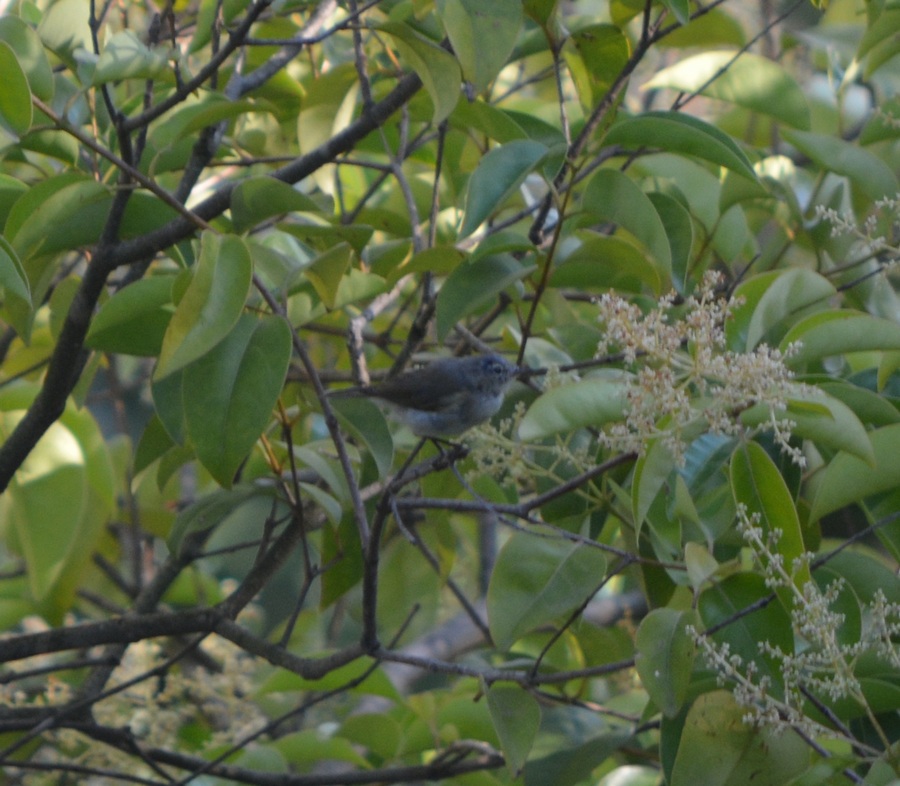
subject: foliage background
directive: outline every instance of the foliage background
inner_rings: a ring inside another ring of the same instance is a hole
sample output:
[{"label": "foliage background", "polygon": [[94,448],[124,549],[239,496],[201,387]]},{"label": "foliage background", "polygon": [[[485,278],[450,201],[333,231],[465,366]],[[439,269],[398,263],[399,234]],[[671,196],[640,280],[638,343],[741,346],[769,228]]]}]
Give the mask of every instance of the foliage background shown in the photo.
[{"label": "foliage background", "polygon": [[[774,4],[547,0],[199,1],[157,8],[124,2],[18,0],[0,17],[0,278],[3,330],[0,336],[0,626],[0,760],[7,782],[337,784],[359,783],[696,784],[895,783],[900,699],[898,384],[900,332],[896,291],[898,10],[890,1]],[[418,357],[491,348],[530,366],[497,421],[444,448],[417,444],[368,401],[328,399],[329,385],[378,378]]]}]

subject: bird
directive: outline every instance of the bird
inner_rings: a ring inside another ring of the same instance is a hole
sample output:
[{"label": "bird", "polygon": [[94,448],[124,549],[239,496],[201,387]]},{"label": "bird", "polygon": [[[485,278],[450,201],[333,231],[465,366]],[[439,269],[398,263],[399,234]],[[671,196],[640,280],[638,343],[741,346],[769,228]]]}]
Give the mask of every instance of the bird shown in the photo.
[{"label": "bird", "polygon": [[489,353],[476,355],[438,359],[423,367],[404,372],[379,384],[346,389],[330,392],[331,397],[367,397],[381,400],[389,405],[397,419],[406,424],[416,436],[424,438],[445,439],[456,437],[473,427],[490,419],[501,407],[508,387],[522,369],[497,354]]}]

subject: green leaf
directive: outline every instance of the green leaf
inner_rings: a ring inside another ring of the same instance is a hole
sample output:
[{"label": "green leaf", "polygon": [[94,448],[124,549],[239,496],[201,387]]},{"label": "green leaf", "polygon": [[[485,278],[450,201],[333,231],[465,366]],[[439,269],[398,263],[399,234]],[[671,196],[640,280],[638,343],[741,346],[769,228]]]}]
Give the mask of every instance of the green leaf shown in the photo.
[{"label": "green leaf", "polygon": [[666,716],[673,717],[679,712],[687,696],[694,659],[694,644],[686,629],[687,624],[696,624],[695,612],[682,612],[669,608],[653,609],[640,624],[635,639],[635,665],[642,682],[650,697]]},{"label": "green leaf", "polygon": [[688,0],[663,0],[663,5],[671,11],[681,26],[690,22],[690,6]]},{"label": "green leaf", "polygon": [[449,116],[459,100],[462,78],[459,65],[454,57],[433,41],[418,33],[409,26],[399,22],[383,22],[376,27],[389,34],[393,40],[402,58],[407,61],[416,72],[432,100],[433,108],[432,122],[438,124]]},{"label": "green leaf", "polygon": [[510,772],[515,777],[522,771],[540,726],[541,712],[538,703],[528,692],[517,686],[500,685],[489,688],[486,696],[488,708]]},{"label": "green leaf", "polygon": [[144,79],[152,79],[163,73],[168,68],[168,53],[164,47],[150,48],[139,39],[135,33],[129,30],[125,30],[116,33],[106,42],[94,69],[92,85],[96,86],[108,82],[135,78]]},{"label": "green leaf", "polygon": [[325,305],[330,309],[334,309],[337,304],[338,291],[351,263],[353,252],[348,243],[339,242],[320,255],[304,272],[305,277],[310,281]]},{"label": "green leaf", "polygon": [[103,305],[92,322],[86,341],[87,346],[101,351],[141,356],[155,356],[159,354],[165,333],[173,314],[172,290],[176,275],[158,275],[136,281],[118,292]]},{"label": "green leaf", "polygon": [[[27,268],[27,259],[94,244],[97,240],[106,220],[112,199],[111,191],[103,184],[75,173],[66,173],[40,182],[26,193],[14,204],[3,232]],[[31,279],[32,291],[36,282]],[[53,231],[48,233],[48,227],[53,227]]]},{"label": "green leaf", "polygon": [[510,255],[504,254],[479,259],[459,265],[447,279],[441,289],[436,308],[436,324],[438,339],[443,340],[453,328],[457,321],[494,300],[499,293],[536,270],[534,265],[523,265]]},{"label": "green leaf", "polygon": [[290,328],[281,317],[258,318],[244,314],[231,332],[210,351],[185,368],[183,383],[184,412],[187,432],[202,464],[222,486],[229,487],[237,470],[270,420],[272,410],[281,392],[291,354]]},{"label": "green leaf", "polygon": [[39,36],[45,45],[74,69],[77,65],[73,53],[77,50],[92,51],[92,41],[89,23],[91,16],[89,0],[60,0],[49,6],[42,19],[38,29]]},{"label": "green leaf", "polygon": [[378,469],[379,477],[385,478],[393,465],[394,447],[390,429],[380,408],[371,400],[367,398],[332,399],[331,405],[345,426],[366,445]]},{"label": "green leaf", "polygon": [[166,542],[171,553],[177,555],[181,554],[185,538],[192,534],[205,532],[214,528],[245,504],[260,497],[275,497],[275,487],[249,484],[241,484],[229,489],[220,489],[202,497],[179,513]]},{"label": "green leaf", "polygon": [[554,621],[578,607],[600,585],[606,570],[606,559],[601,551],[583,545],[534,537],[526,533],[514,533],[502,548],[495,564],[487,595],[488,620],[492,636],[499,649],[506,650],[521,636],[537,627]]},{"label": "green leaf", "polygon": [[[784,478],[775,464],[762,447],[752,441],[735,451],[731,464],[731,484],[735,502],[745,506],[750,517],[759,516],[756,525],[763,529],[763,538],[777,530],[779,535],[773,549],[782,559],[783,568],[791,577],[795,587],[799,590],[810,580],[809,566],[805,564],[795,566],[794,561],[806,552],[796,508]],[[794,596],[788,588],[782,587],[777,591],[787,610],[794,607]]]},{"label": "green leaf", "polygon": [[[36,600],[45,599],[60,576],[78,535],[77,523],[81,518],[86,502],[87,490],[86,472],[82,452],[72,432],[60,423],[53,423],[43,436],[16,474],[9,487],[10,501],[5,517],[15,539],[11,547],[25,558],[30,590]],[[13,426],[9,416],[4,413],[0,427],[7,438]]]},{"label": "green leaf", "polygon": [[635,464],[631,493],[631,504],[635,527],[639,533],[656,499],[667,483],[676,465],[675,459],[665,441],[661,439],[651,439],[648,444],[643,455],[639,456]]},{"label": "green leaf", "polygon": [[644,85],[644,89],[670,88],[689,93],[695,93],[728,102],[740,107],[772,117],[790,126],[804,130],[810,128],[810,113],[803,90],[781,65],[767,58],[745,52],[709,51],[678,61],[675,65],[658,72]]},{"label": "green leaf", "polygon": [[770,601],[774,598],[763,576],[758,573],[736,573],[714,584],[701,593],[696,605],[705,629],[718,629],[711,636],[718,644],[726,644],[731,652],[741,657],[744,662],[754,661],[759,668],[759,673],[770,678],[775,688],[783,683],[780,660],[760,653],[759,642],[764,640],[788,654],[794,652],[794,639],[790,615],[782,604]]},{"label": "green leaf", "polygon": [[164,337],[154,379],[160,380],[203,356],[224,339],[238,321],[251,286],[252,264],[247,246],[235,236],[220,236],[207,232],[201,238],[199,259],[190,282],[177,306]]},{"label": "green leaf", "polygon": [[437,11],[461,67],[463,76],[479,93],[484,91],[504,66],[515,44],[522,22],[522,3],[518,0],[493,0],[489,3],[484,3],[479,0],[437,0]]},{"label": "green leaf", "polygon": [[868,26],[860,42],[856,57],[860,60],[867,59],[864,74],[867,79],[882,65],[892,59],[898,52],[897,34],[900,30],[900,9],[890,8],[888,3],[884,9]]},{"label": "green leaf", "polygon": [[549,281],[550,287],[571,288],[582,291],[614,289],[621,292],[661,294],[662,282],[659,270],[647,251],[629,238],[622,236],[595,235],[587,238],[573,251],[562,259],[552,272]]},{"label": "green leaf", "polygon": [[[655,192],[648,195],[665,229],[671,254],[671,273],[674,288],[683,295],[689,287],[689,276],[694,238],[694,226],[690,213],[680,201],[665,193]],[[660,294],[660,290],[653,290],[655,294]],[[743,178],[734,177],[739,179],[746,183]]]},{"label": "green leaf", "polygon": [[305,678],[298,674],[282,669],[277,670],[262,682],[258,689],[261,696],[273,693],[286,693],[316,691],[338,691],[349,683],[359,680],[369,672],[365,679],[353,688],[352,693],[378,696],[400,702],[402,697],[389,679],[381,669],[372,669],[373,661],[367,657],[359,657],[341,666],[329,670],[320,679]]},{"label": "green leaf", "polygon": [[[854,455],[869,464],[874,464],[875,458],[868,432],[853,411],[840,401],[817,389],[805,395],[801,392],[789,399],[787,411],[782,415],[794,423],[790,430],[794,435],[811,440],[821,447],[827,447],[833,450],[842,450]],[[747,426],[760,426],[770,422],[770,407],[761,403],[741,413],[741,422]],[[810,403],[817,404],[817,408],[808,407]]]},{"label": "green leaf", "polygon": [[[757,297],[751,289],[756,287],[750,281],[736,291],[736,297],[744,297],[745,303],[739,309],[752,308],[752,315],[746,329],[746,350],[753,350],[762,340],[773,344],[789,325],[810,309],[821,310],[836,292],[834,285],[822,276],[811,270],[795,268],[777,274],[770,282],[768,275],[759,282],[767,286]],[[748,295],[742,294],[745,288]]]},{"label": "green leaf", "polygon": [[630,53],[630,45],[621,28],[611,24],[598,23],[577,26],[572,32],[563,51],[567,66],[581,104],[586,108],[592,109],[594,105],[610,87],[617,78],[626,64]]},{"label": "green leaf", "polygon": [[579,745],[555,751],[547,756],[529,761],[525,766],[524,775],[525,786],[572,786],[589,782],[593,771],[610,760],[615,753],[631,744],[634,739],[631,733],[615,729],[591,738]]},{"label": "green leaf", "polygon": [[583,198],[583,207],[592,217],[602,221],[614,222],[629,232],[652,253],[657,265],[660,276],[667,284],[671,277],[671,250],[665,227],[651,200],[638,185],[622,172],[612,169],[601,169],[592,177],[585,190]]},{"label": "green leaf", "polygon": [[560,432],[569,432],[588,426],[601,426],[608,422],[618,421],[622,419],[626,410],[629,386],[627,380],[612,378],[592,377],[574,383],[551,389],[537,398],[529,408],[519,427],[519,438],[526,442],[544,438]]},{"label": "green leaf", "polygon": [[0,285],[5,291],[7,295],[18,298],[26,303],[31,307],[31,296],[30,287],[26,273],[14,250],[5,237],[0,236]]},{"label": "green leaf", "polygon": [[856,144],[848,143],[834,136],[794,130],[786,129],[782,132],[785,140],[807,155],[821,168],[849,178],[857,188],[873,200],[895,195],[898,190],[898,181],[896,175],[888,165],[874,154]]},{"label": "green leaf", "polygon": [[540,142],[517,139],[494,148],[483,157],[469,179],[467,190],[465,214],[459,237],[464,238],[469,236],[490,216],[503,206],[505,202],[521,185],[529,174],[536,169],[547,154],[548,148]]},{"label": "green leaf", "polygon": [[235,232],[242,233],[250,229],[265,219],[274,216],[297,211],[319,213],[321,208],[312,199],[289,184],[270,177],[261,176],[250,178],[239,183],[232,193],[231,200],[231,212]]},{"label": "green leaf", "polygon": [[12,15],[0,16],[0,40],[9,45],[15,54],[18,63],[25,74],[32,93],[45,101],[50,101],[54,93],[53,73],[45,51],[37,33],[22,20]]},{"label": "green leaf", "polygon": [[786,784],[808,767],[810,753],[802,738],[792,731],[774,730],[745,724],[742,719],[746,712],[728,691],[718,690],[698,697],[687,714],[677,752],[670,782],[672,786],[725,786],[729,784]]},{"label": "green leaf", "polygon": [[799,342],[799,349],[785,360],[790,368],[799,369],[812,362],[831,356],[836,356],[846,353],[874,350],[900,350],[900,325],[892,321],[848,310],[815,313],[795,325],[781,341],[780,348],[784,352],[791,343]]},{"label": "green leaf", "polygon": [[453,127],[468,132],[477,131],[502,144],[515,140],[527,138],[527,134],[517,122],[505,111],[479,99],[471,102],[463,101],[458,103],[449,119]]},{"label": "green leaf", "polygon": [[815,473],[810,481],[809,494],[812,502],[809,520],[814,521],[849,505],[859,503],[870,496],[895,489],[900,486],[900,464],[897,460],[897,447],[900,436],[900,424],[894,424],[868,433],[874,455],[874,465],[846,452],[841,452],[824,468]]},{"label": "green leaf", "polygon": [[0,74],[3,74],[3,90],[0,90],[0,122],[14,134],[20,136],[28,131],[31,126],[31,90],[28,85],[28,78],[20,65],[13,48],[4,41],[0,41]]},{"label": "green leaf", "polygon": [[692,116],[677,112],[659,111],[646,113],[617,122],[606,136],[605,143],[610,144],[620,144],[628,149],[651,147],[670,152],[693,156],[734,171],[752,180],[757,178],[747,157],[731,137],[713,126]]},{"label": "green leaf", "polygon": [[[12,479],[8,491],[0,500],[0,517],[7,526],[4,530],[8,546],[24,557],[30,590],[34,599],[44,603],[43,612],[56,619],[71,605],[79,579],[87,568],[98,541],[103,534],[115,502],[115,481],[107,446],[97,425],[90,413],[70,405],[41,438]],[[22,382],[5,385],[0,392],[0,439],[5,441],[39,391],[36,385]]]}]

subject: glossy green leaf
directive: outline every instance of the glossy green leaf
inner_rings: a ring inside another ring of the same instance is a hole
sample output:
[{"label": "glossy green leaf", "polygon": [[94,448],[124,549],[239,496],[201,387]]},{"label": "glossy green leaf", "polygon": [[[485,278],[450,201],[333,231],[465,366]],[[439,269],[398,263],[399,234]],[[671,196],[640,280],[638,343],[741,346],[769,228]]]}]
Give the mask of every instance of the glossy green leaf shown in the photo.
[{"label": "glossy green leaf", "polygon": [[791,344],[796,342],[800,344],[799,348],[787,358],[786,362],[789,367],[797,369],[826,357],[839,355],[846,352],[861,352],[869,350],[900,350],[900,325],[889,320],[851,311],[828,311],[811,315],[795,325],[781,341],[780,347],[783,351]]},{"label": "glossy green leaf", "polygon": [[168,434],[174,443],[183,446],[186,440],[186,434],[184,410],[184,402],[182,396],[182,386],[184,375],[183,368],[158,380],[151,380],[151,392],[156,413]]},{"label": "glossy green leaf", "polygon": [[14,52],[18,62],[25,74],[32,93],[47,102],[52,98],[54,91],[53,75],[48,58],[39,37],[35,31],[17,16],[6,15],[0,18],[0,40],[8,44]]},{"label": "glossy green leaf", "polygon": [[622,420],[627,407],[629,386],[626,379],[593,377],[573,383],[554,388],[539,396],[529,408],[519,427],[519,438],[525,441],[534,441],[562,432],[569,432],[588,426],[599,427],[607,423]]},{"label": "glossy green leaf", "polygon": [[436,0],[437,11],[461,67],[463,76],[479,93],[485,90],[505,65],[514,45],[522,23],[522,3],[518,0],[494,0],[490,3],[484,3],[477,0]]},{"label": "glossy green leaf", "polygon": [[759,642],[764,640],[786,653],[793,653],[794,639],[790,615],[783,605],[775,601],[772,591],[766,584],[764,577],[757,573],[736,573],[716,583],[701,593],[696,605],[705,629],[717,628],[712,637],[716,642],[727,645],[732,652],[740,656],[745,662],[753,661],[758,665],[760,674],[770,677],[776,687],[782,683],[780,662],[760,652]]},{"label": "glossy green leaf", "polygon": [[639,534],[655,500],[668,482],[676,465],[675,458],[663,439],[653,439],[648,441],[644,454],[636,459],[631,489],[631,507],[636,529]]},{"label": "glossy green leaf", "polygon": [[31,302],[30,286],[24,269],[15,251],[5,238],[0,235],[0,286],[5,292],[7,297],[12,296],[20,299],[30,306]]},{"label": "glossy green leaf", "polygon": [[642,621],[636,635],[635,667],[650,697],[666,716],[672,717],[678,713],[687,696],[694,659],[694,644],[685,627],[689,624],[696,625],[695,613],[666,608],[652,610]]},{"label": "glossy green leaf", "polygon": [[[364,770],[372,766],[350,741],[337,736],[327,735],[318,729],[305,729],[280,736],[272,745],[283,756],[285,761],[303,768],[303,770],[310,769],[325,762],[344,762],[353,765],[355,769]],[[242,765],[247,766],[243,759]]]},{"label": "glossy green leaf", "polygon": [[674,288],[683,295],[689,287],[689,276],[694,239],[694,228],[692,218],[686,207],[678,200],[667,194],[655,192],[648,195],[664,227],[668,240],[671,256],[671,273]]},{"label": "glossy green leaf", "polygon": [[345,664],[330,670],[319,679],[305,678],[298,674],[280,668],[262,681],[258,691],[263,694],[337,690],[349,682],[366,678],[353,688],[354,693],[378,696],[397,701],[401,699],[397,690],[381,669],[372,669],[373,661],[366,657],[359,657]]},{"label": "glossy green leaf", "polygon": [[281,391],[291,354],[291,338],[289,326],[281,317],[256,318],[245,314],[230,333],[211,350],[185,368],[183,383],[184,412],[188,435],[202,464],[222,486],[229,487],[237,470],[270,420],[272,410]]},{"label": "glossy green leaf", "polygon": [[4,41],[0,40],[0,71],[3,75],[3,88],[0,92],[0,122],[12,133],[20,136],[26,133],[31,126],[32,118],[31,92],[26,75],[20,64],[12,47]]},{"label": "glossy green leaf", "polygon": [[453,328],[456,322],[494,300],[498,294],[516,282],[533,272],[534,266],[524,266],[510,255],[504,254],[483,258],[460,265],[447,279],[441,289],[436,308],[436,325],[438,338],[443,340]]},{"label": "glossy green leaf", "polygon": [[153,415],[147,423],[135,449],[133,463],[133,472],[136,476],[176,445],[175,444],[163,425],[158,415]]},{"label": "glossy green leaf", "polygon": [[841,381],[835,381],[817,384],[818,389],[829,396],[840,401],[851,409],[855,416],[867,427],[877,428],[900,422],[900,411],[886,399],[869,389]]},{"label": "glossy green leaf", "polygon": [[[67,173],[43,181],[27,192],[13,205],[4,233],[28,271],[27,259],[90,245],[96,242],[106,220],[112,197],[109,188],[95,180],[71,173]],[[32,278],[30,282],[34,290],[35,282]],[[46,231],[52,226],[53,232]]]},{"label": "glossy green leaf", "polygon": [[454,57],[435,42],[422,35],[406,24],[395,22],[384,22],[377,27],[390,35],[401,56],[416,72],[432,100],[433,108],[432,122],[436,124],[441,122],[449,116],[459,100],[462,77],[459,65]]},{"label": "glossy green leaf", "polygon": [[676,64],[656,73],[645,85],[645,89],[669,88],[689,93],[695,93],[728,102],[752,111],[768,115],[792,127],[807,130],[810,125],[810,113],[803,90],[781,65],[767,58],[747,52],[710,51],[680,60]]},{"label": "glossy green leaf", "polygon": [[[78,581],[88,566],[114,505],[116,489],[108,448],[90,412],[69,406],[42,437],[14,476],[0,506],[8,547],[24,557],[30,591],[34,599],[44,602],[44,612],[55,618],[67,610],[73,600]],[[38,393],[37,385],[15,383],[3,387],[0,394],[0,439],[6,440]]]},{"label": "glossy green leaf", "polygon": [[349,500],[350,494],[346,478],[343,473],[340,463],[331,454],[330,445],[323,443],[309,443],[305,445],[294,446],[293,453],[300,465],[305,466],[313,470],[318,478],[328,486],[340,500]]},{"label": "glossy green leaf", "polygon": [[618,26],[605,23],[578,25],[569,36],[569,43],[562,51],[577,93],[583,106],[592,107],[612,85],[627,62],[630,52],[629,41]]},{"label": "glossy green leaf", "polygon": [[687,714],[672,772],[671,786],[725,786],[729,784],[786,784],[805,769],[810,756],[810,750],[800,736],[791,731],[773,730],[745,724],[742,719],[746,712],[728,691],[718,690],[698,697]]},{"label": "glossy green leaf", "polygon": [[[84,459],[74,435],[63,425],[55,422],[48,430],[18,472],[10,487],[10,504],[5,514],[15,540],[11,547],[22,554],[26,563],[30,590],[34,598],[39,600],[46,597],[64,569],[66,561],[78,535],[77,523],[82,516],[87,495]],[[7,436],[13,424],[7,416],[3,416],[3,430]],[[60,499],[66,501],[64,505],[59,504]]]},{"label": "glossy green leaf", "polygon": [[[787,411],[782,415],[794,423],[790,430],[794,435],[811,440],[822,447],[845,451],[870,464],[874,462],[875,458],[868,432],[853,411],[839,400],[827,395],[818,388],[807,394],[798,391],[797,397],[788,399]],[[770,407],[761,403],[741,413],[741,422],[747,426],[764,426],[770,422]],[[812,409],[810,403],[818,405]]]},{"label": "glossy green leaf", "polygon": [[[752,315],[746,328],[746,349],[751,350],[764,340],[771,343],[781,337],[789,325],[811,309],[822,310],[836,291],[834,284],[814,271],[796,268],[786,271],[771,280],[764,278],[768,285],[757,299],[749,286],[737,289],[736,296],[744,298],[745,302],[740,308],[752,308]],[[741,293],[747,288],[747,296]]]},{"label": "glossy green leaf", "polygon": [[690,6],[688,0],[663,0],[663,5],[670,10],[680,24],[685,26],[690,20]]},{"label": "glossy green leaf", "polygon": [[89,0],[60,0],[49,7],[42,18],[38,31],[40,38],[48,48],[74,68],[76,63],[73,53],[80,48],[86,52],[93,51],[89,21],[91,17]]},{"label": "glossy green leaf", "polygon": [[550,286],[560,288],[572,288],[583,291],[614,289],[619,292],[642,293],[648,291],[655,294],[661,294],[662,282],[660,271],[647,251],[629,238],[622,236],[596,235],[585,239],[572,253],[565,256],[550,275]]},{"label": "glossy green leaf", "polygon": [[275,487],[249,484],[241,484],[229,489],[220,489],[202,497],[179,513],[167,540],[167,545],[172,554],[181,554],[186,538],[193,534],[206,532],[220,524],[235,511],[252,500],[261,497],[272,498],[275,494]]},{"label": "glossy green leaf", "polygon": [[486,220],[500,208],[511,195],[517,191],[528,175],[535,170],[547,154],[548,148],[541,143],[531,140],[513,140],[490,151],[480,160],[477,167],[470,177],[467,188],[464,220],[459,234],[460,238],[468,237]]},{"label": "glossy green leaf", "polygon": [[865,30],[860,42],[857,57],[861,60],[865,59],[865,77],[869,78],[879,67],[893,58],[898,52],[898,46],[897,35],[900,30],[900,9],[890,7],[889,4],[885,4],[884,10],[875,17]]},{"label": "glossy green leaf", "polygon": [[620,121],[613,126],[605,140],[607,144],[619,144],[628,149],[646,147],[657,148],[663,151],[692,156],[732,170],[750,179],[756,179],[755,173],[747,157],[731,137],[713,126],[692,116],[676,112],[659,111],[646,113]]},{"label": "glossy green leaf", "polygon": [[509,769],[512,775],[516,776],[521,772],[539,729],[541,718],[540,706],[530,693],[517,686],[498,685],[490,688],[487,692],[486,698],[492,721]]},{"label": "glossy green leaf", "polygon": [[199,258],[189,284],[176,308],[165,334],[154,378],[160,380],[203,356],[224,339],[238,321],[251,286],[252,264],[247,246],[235,236],[219,236],[206,232],[201,238]]},{"label": "glossy green leaf", "polygon": [[305,277],[311,282],[317,293],[328,308],[333,310],[336,306],[339,288],[344,278],[347,273],[353,257],[352,248],[346,243],[341,242],[332,246],[315,260],[304,272]]},{"label": "glossy green leaf", "polygon": [[[795,565],[795,561],[807,551],[804,543],[797,511],[784,478],[775,464],[762,447],[753,441],[736,450],[732,458],[730,476],[735,502],[744,505],[750,518],[759,517],[754,525],[762,528],[764,540],[771,533],[778,531],[777,541],[772,547],[782,560],[783,568],[791,577],[795,587],[799,590],[811,579],[808,565]],[[780,588],[778,594],[787,609],[793,609],[794,597],[788,588]]]},{"label": "glossy green leaf", "polygon": [[697,16],[688,23],[674,30],[659,41],[659,45],[664,48],[674,47],[695,49],[699,47],[729,46],[740,47],[746,43],[746,36],[740,20],[726,10],[724,11],[719,7],[709,8],[707,13]]},{"label": "glossy green leaf", "polygon": [[129,30],[123,30],[112,35],[103,47],[95,67],[92,83],[95,86],[108,82],[137,78],[144,79],[151,79],[163,73],[168,68],[168,54],[165,48],[151,48],[142,42],[135,33]]},{"label": "glossy green leaf", "polygon": [[873,200],[895,195],[898,190],[898,179],[892,168],[872,152],[833,136],[789,129],[785,129],[783,133],[785,140],[809,157],[821,168],[849,178],[857,188]]},{"label": "glossy green leaf", "polygon": [[502,144],[518,139],[524,139],[528,136],[518,123],[505,111],[479,99],[471,102],[467,101],[459,102],[450,116],[449,120],[452,125],[467,132],[477,131]]},{"label": "glossy green leaf", "polygon": [[155,356],[159,354],[165,333],[173,314],[172,291],[175,276],[161,275],[142,279],[119,291],[103,305],[92,322],[86,341],[88,346],[101,351],[143,356]]},{"label": "glossy green leaf", "polygon": [[204,94],[197,100],[182,107],[166,116],[166,122],[156,125],[150,135],[150,140],[156,148],[162,149],[182,139],[193,137],[198,131],[226,120],[253,112],[271,112],[273,108],[264,103],[248,99],[230,100],[221,94],[209,92]]},{"label": "glossy green leaf", "polygon": [[573,786],[589,782],[593,771],[612,758],[616,752],[629,746],[635,740],[630,732],[613,728],[605,733],[590,738],[576,746],[553,751],[548,755],[530,761],[525,765],[524,776],[525,786]]},{"label": "glossy green leaf", "polygon": [[659,273],[664,282],[669,282],[671,275],[671,250],[665,227],[651,200],[630,177],[615,169],[601,169],[591,179],[586,187],[583,199],[583,208],[598,220],[614,222],[628,231],[651,252],[659,268]]},{"label": "glossy green leaf", "polygon": [[296,211],[309,212],[320,212],[319,206],[309,197],[289,184],[269,177],[254,177],[243,181],[232,191],[231,202],[231,213],[235,231],[239,233],[245,232],[267,218]]},{"label": "glossy green leaf", "polygon": [[380,477],[385,477],[389,472],[393,463],[394,447],[390,429],[380,408],[371,399],[365,398],[332,399],[331,405],[346,427],[367,446],[378,469]]},{"label": "glossy green leaf", "polygon": [[852,504],[858,503],[870,496],[900,487],[900,464],[897,460],[897,447],[900,436],[900,424],[894,424],[868,433],[874,453],[874,465],[846,452],[839,453],[827,466],[815,473],[810,482],[809,493],[812,502],[810,519],[815,521],[830,513]]},{"label": "glossy green leaf", "polygon": [[534,537],[526,533],[514,533],[500,551],[492,574],[487,596],[488,619],[492,636],[499,649],[508,650],[519,637],[537,627],[557,620],[580,605],[601,584],[606,568],[605,555],[598,550],[578,544]]}]

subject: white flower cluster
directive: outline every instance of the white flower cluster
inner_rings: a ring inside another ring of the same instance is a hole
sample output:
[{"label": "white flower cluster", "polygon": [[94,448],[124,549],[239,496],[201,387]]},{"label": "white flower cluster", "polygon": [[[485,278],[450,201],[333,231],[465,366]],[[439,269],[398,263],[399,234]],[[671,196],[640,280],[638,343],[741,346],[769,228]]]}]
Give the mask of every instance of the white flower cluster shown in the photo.
[{"label": "white flower cluster", "polygon": [[738,416],[754,405],[764,405],[769,412],[765,427],[771,430],[782,449],[799,465],[805,464],[803,454],[789,443],[793,424],[783,416],[789,395],[800,390],[785,364],[786,354],[765,344],[743,353],[727,350],[725,325],[737,303],[717,295],[718,276],[708,273],[699,291],[676,307],[674,294],[661,297],[654,308],[645,312],[638,305],[613,294],[606,294],[597,299],[605,335],[598,348],[598,356],[620,351],[634,371],[625,421],[604,430],[607,447],[643,453],[651,439],[661,438],[677,458],[682,458],[689,429],[695,433],[698,425],[717,433],[734,435],[746,430]]},{"label": "white flower cluster", "polygon": [[[808,715],[811,698],[823,708],[845,700],[856,703],[869,718],[886,747],[888,737],[871,710],[855,672],[860,658],[870,653],[896,667],[900,664],[896,638],[900,630],[900,605],[889,603],[880,589],[862,610],[863,628],[858,638],[844,635],[845,615],[836,611],[835,607],[846,587],[841,579],[822,587],[811,579],[797,586],[797,572],[811,563],[812,554],[796,560],[790,574],[776,550],[780,533],[774,532],[764,535],[757,516],[750,516],[744,506],[737,506],[738,526],[753,556],[762,567],[768,587],[788,589],[792,600],[791,619],[794,637],[792,653],[768,641],[759,642],[759,651],[768,666],[734,654],[726,642],[718,642],[694,629],[690,631],[707,662],[716,673],[720,684],[730,685],[736,701],[747,710],[743,720],[751,725],[794,729],[810,738],[842,739],[861,747],[860,740],[848,740],[849,731],[840,724],[829,725]],[[781,674],[778,687],[773,686],[773,673]]]}]

